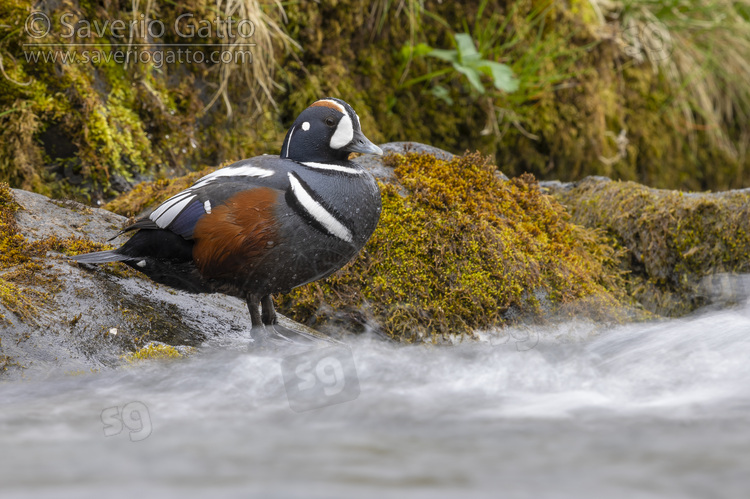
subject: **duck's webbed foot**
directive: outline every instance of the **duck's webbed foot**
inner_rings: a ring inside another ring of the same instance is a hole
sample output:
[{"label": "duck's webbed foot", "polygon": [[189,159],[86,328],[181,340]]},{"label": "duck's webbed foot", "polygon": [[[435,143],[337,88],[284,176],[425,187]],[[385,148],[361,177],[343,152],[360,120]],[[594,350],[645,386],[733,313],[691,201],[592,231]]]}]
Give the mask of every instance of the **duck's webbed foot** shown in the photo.
[{"label": "duck's webbed foot", "polygon": [[252,322],[251,336],[252,340],[251,348],[253,352],[269,355],[275,355],[288,354],[296,348],[306,350],[318,343],[341,343],[334,340],[329,339],[322,335],[317,337],[301,329],[290,328],[285,325],[279,324],[279,319],[273,304],[272,295],[247,295],[247,302]]},{"label": "duck's webbed foot", "polygon": [[256,294],[249,294],[247,297],[247,303],[251,318],[252,326],[251,333],[253,350],[258,351],[273,350],[283,345],[293,343],[287,336],[277,330],[278,317],[275,311],[271,294],[261,296]]}]

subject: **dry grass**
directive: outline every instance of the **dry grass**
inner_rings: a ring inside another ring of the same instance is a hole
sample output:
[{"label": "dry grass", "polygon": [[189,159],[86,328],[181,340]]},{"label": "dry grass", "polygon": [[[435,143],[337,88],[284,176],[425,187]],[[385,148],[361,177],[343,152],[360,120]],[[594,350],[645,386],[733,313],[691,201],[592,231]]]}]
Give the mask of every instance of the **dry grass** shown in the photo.
[{"label": "dry grass", "polygon": [[[249,36],[237,36],[237,24],[217,23],[215,29],[216,42],[221,43],[222,61],[212,69],[218,72],[217,88],[203,110],[204,114],[219,101],[223,102],[228,116],[233,115],[232,97],[234,88],[241,85],[250,90],[250,97],[258,112],[263,112],[265,101],[276,107],[272,91],[283,88],[274,80],[278,50],[286,51],[300,48],[299,44],[287,34],[282,25],[286,20],[286,14],[280,0],[263,1],[259,0],[216,0],[215,6],[211,9],[216,17],[223,20],[231,18],[250,21],[252,28],[245,25],[243,31],[253,29]],[[157,6],[150,0],[142,6],[140,0],[132,0],[132,17],[137,20],[140,13],[144,13],[148,16]],[[252,57],[237,56],[242,52],[252,52]],[[276,15],[268,13],[276,8]],[[246,44],[255,44],[251,48]]]},{"label": "dry grass", "polygon": [[[252,62],[237,63],[233,55],[248,48],[241,46],[249,40],[241,37],[236,37],[222,48],[232,54],[232,62],[220,64],[219,87],[205,109],[209,109],[220,99],[224,102],[229,116],[233,113],[230,97],[230,85],[242,82],[252,90],[251,97],[259,113],[263,111],[263,102],[267,101],[276,107],[273,95],[273,88],[282,89],[274,79],[276,60],[275,54],[279,49],[288,50],[299,47],[298,43],[289,36],[275,19],[265,11],[270,7],[275,7],[282,22],[286,22],[286,15],[281,2],[277,0],[265,4],[257,0],[217,0],[216,9],[223,19],[231,17],[250,20],[255,30],[251,40],[256,45],[252,48],[253,58]],[[226,26],[221,25],[219,31],[221,39],[227,39]]]},{"label": "dry grass", "polygon": [[625,52],[639,62],[649,61],[656,71],[660,71],[667,77],[674,94],[672,104],[678,108],[684,118],[684,128],[696,148],[695,132],[705,131],[711,142],[741,164],[747,161],[747,145],[750,141],[750,68],[750,0],[590,0],[604,21],[614,25]]}]

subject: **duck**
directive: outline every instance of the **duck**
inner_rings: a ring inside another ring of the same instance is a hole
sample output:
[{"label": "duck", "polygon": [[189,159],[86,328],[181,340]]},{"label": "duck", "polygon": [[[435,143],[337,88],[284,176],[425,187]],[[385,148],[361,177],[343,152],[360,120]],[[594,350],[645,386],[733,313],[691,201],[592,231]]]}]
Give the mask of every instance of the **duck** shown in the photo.
[{"label": "duck", "polygon": [[71,259],[82,264],[122,262],[158,283],[191,293],[223,293],[246,301],[253,331],[279,324],[272,296],[326,277],[343,267],[360,252],[377,227],[381,211],[380,192],[376,180],[368,171],[349,159],[351,153],[382,155],[383,151],[363,134],[358,115],[349,104],[339,98],[325,97],[314,102],[299,115],[287,132],[279,155],[262,155],[236,162],[204,176],[187,188],[171,197],[117,234],[132,233],[131,237],[117,249],[78,255]]}]

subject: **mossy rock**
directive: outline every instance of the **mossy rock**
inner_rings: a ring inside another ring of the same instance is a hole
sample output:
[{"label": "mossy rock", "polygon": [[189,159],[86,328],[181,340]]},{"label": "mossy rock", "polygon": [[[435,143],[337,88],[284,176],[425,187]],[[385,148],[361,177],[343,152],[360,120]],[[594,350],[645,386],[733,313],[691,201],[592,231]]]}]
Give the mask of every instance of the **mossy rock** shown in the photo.
[{"label": "mossy rock", "polygon": [[166,360],[183,358],[193,353],[195,349],[191,347],[175,347],[164,343],[152,341],[134,351],[123,356],[124,360],[131,364],[153,360]]},{"label": "mossy rock", "polygon": [[619,182],[600,177],[591,177],[572,184],[549,183],[546,187],[568,208],[574,222],[604,232],[612,247],[624,250],[619,253],[619,267],[626,273],[627,291],[647,309],[659,315],[679,316],[709,304],[712,298],[704,288],[716,275],[750,273],[750,189],[714,193],[698,193],[653,189],[631,182]]},{"label": "mossy rock", "polygon": [[407,152],[386,156],[384,165],[392,170],[398,182],[380,185],[383,210],[379,226],[361,254],[352,263],[328,279],[299,288],[281,300],[281,310],[298,320],[317,325],[349,315],[369,317],[388,335],[403,341],[430,340],[472,336],[474,331],[526,321],[538,321],[575,314],[611,320],[623,312],[617,272],[612,269],[613,253],[595,233],[571,224],[564,208],[553,198],[541,192],[535,179],[529,174],[505,181],[489,159],[477,152],[449,158]]},{"label": "mossy rock", "polygon": [[[475,330],[526,321],[580,314],[607,320],[622,318],[621,302],[626,303],[612,251],[595,232],[571,224],[563,207],[555,199],[541,192],[535,179],[530,174],[508,180],[488,158],[478,153],[457,156],[422,144],[398,143],[382,145],[389,154],[385,159],[367,155],[353,159],[380,178],[383,210],[378,228],[360,255],[342,270],[323,281],[311,283],[277,299],[281,311],[296,320],[317,328],[341,323],[351,330],[371,326],[401,341],[428,340],[471,336]],[[128,216],[171,195],[195,180],[192,176],[176,179],[169,185],[148,183],[112,202],[110,206]]]}]

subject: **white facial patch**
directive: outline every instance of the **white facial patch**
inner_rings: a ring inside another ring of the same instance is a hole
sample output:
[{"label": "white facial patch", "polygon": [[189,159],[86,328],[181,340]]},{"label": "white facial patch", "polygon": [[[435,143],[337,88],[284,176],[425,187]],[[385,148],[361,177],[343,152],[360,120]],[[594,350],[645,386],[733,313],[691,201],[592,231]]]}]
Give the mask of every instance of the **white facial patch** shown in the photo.
[{"label": "white facial patch", "polygon": [[303,131],[308,131],[310,128],[310,123],[308,122],[303,122],[303,125],[302,123],[301,127]]},{"label": "white facial patch", "polygon": [[339,149],[350,143],[353,138],[353,126],[352,121],[348,114],[344,114],[338,124],[335,132],[331,139],[329,144],[332,149]]},{"label": "white facial patch", "polygon": [[292,173],[288,173],[288,177],[292,188],[292,192],[301,206],[308,212],[310,216],[323,226],[329,233],[347,242],[351,242],[353,238],[350,230],[338,220],[323,206],[312,197]]}]

